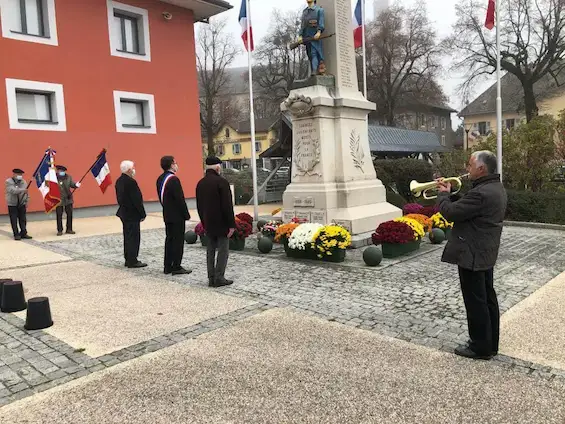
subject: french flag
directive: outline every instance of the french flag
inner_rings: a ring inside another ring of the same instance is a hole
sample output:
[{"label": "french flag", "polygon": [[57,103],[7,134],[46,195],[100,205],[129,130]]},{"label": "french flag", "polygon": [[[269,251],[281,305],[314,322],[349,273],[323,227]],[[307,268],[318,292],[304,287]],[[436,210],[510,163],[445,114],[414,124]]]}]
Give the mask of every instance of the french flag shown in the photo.
[{"label": "french flag", "polygon": [[485,27],[490,30],[494,29],[495,23],[495,0],[489,0],[487,11],[487,13],[485,23]]},{"label": "french flag", "polygon": [[96,161],[92,167],[91,171],[93,175],[96,180],[98,185],[103,194],[106,190],[112,183],[109,166],[107,162],[106,155],[106,150],[104,149],[99,155]]},{"label": "french flag", "polygon": [[[254,50],[253,35],[250,18],[248,15],[246,0],[242,0],[239,16],[239,21],[241,28],[241,37],[244,43],[245,49],[252,52]],[[248,37],[250,37],[249,41],[250,45],[250,49],[248,49]],[[249,35],[248,32],[248,20],[249,22]]]},{"label": "french flag", "polygon": [[363,46],[363,34],[362,34],[364,22],[364,18],[362,14],[362,6],[361,2],[364,0],[358,0],[355,8],[354,15],[354,48],[358,48]]},{"label": "french flag", "polygon": [[61,196],[54,163],[54,156],[55,152],[51,149],[48,149],[45,153],[43,158],[36,172],[35,176],[36,184],[43,197],[44,201],[45,212],[48,213],[52,212],[61,202]]}]

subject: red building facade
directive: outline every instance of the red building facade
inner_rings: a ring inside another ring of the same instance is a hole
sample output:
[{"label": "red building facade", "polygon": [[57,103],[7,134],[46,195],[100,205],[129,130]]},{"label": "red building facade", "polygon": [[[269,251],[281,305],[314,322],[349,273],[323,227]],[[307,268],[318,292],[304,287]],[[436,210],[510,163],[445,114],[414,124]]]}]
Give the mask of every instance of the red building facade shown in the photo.
[{"label": "red building facade", "polygon": [[[226,10],[232,6],[222,0],[125,0],[121,2],[106,0],[0,0],[0,143],[2,147],[1,178],[9,178],[13,167],[23,168],[28,182],[46,147],[51,146],[56,152],[56,163],[65,165],[75,180],[79,179],[93,163],[98,153],[105,147],[113,179],[120,175],[119,164],[124,159],[135,161],[137,172],[136,176],[146,201],[157,201],[155,182],[160,173],[159,158],[167,154],[175,155],[180,166],[179,176],[183,182],[186,197],[193,197],[197,180],[202,176],[202,160],[194,32],[194,23]],[[102,195],[92,175],[88,175],[75,195],[75,207],[114,205],[116,201],[113,187]],[[43,211],[43,204],[40,192],[31,185],[29,211]],[[7,214],[7,208],[3,195],[0,199],[0,214]]]}]

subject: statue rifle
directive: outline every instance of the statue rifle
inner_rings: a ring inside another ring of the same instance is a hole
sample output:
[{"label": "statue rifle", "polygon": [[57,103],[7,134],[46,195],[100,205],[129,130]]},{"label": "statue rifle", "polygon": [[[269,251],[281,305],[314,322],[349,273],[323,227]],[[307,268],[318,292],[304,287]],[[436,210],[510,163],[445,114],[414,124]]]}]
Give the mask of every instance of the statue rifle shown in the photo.
[{"label": "statue rifle", "polygon": [[335,35],[335,33],[325,35],[321,35],[319,39],[317,40],[313,37],[304,38],[301,43],[297,41],[289,44],[289,48],[292,50],[296,49],[296,48],[302,44],[305,44],[314,41],[323,40],[321,39],[329,38]]}]

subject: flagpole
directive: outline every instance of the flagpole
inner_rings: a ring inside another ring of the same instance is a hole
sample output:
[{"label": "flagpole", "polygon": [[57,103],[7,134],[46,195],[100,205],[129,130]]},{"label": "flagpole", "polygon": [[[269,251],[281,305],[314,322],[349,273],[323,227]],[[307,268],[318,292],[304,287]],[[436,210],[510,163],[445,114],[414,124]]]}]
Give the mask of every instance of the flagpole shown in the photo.
[{"label": "flagpole", "polygon": [[[107,150],[105,149],[103,149],[97,156],[95,161],[85,173],[82,177],[78,182],[80,185],[84,179],[97,163],[104,152],[105,154]],[[70,193],[74,193],[75,190],[76,192],[76,189],[72,189],[74,190]]]},{"label": "flagpole", "polygon": [[367,99],[367,76],[366,53],[366,43],[365,26],[366,22],[365,11],[365,0],[361,0],[361,7],[362,23],[361,21],[362,27],[362,47],[363,69],[364,95]]},{"label": "flagpole", "polygon": [[496,22],[496,40],[497,62],[496,72],[497,82],[497,96],[496,100],[497,118],[497,169],[500,175],[501,181],[503,177],[502,166],[502,111],[501,86],[501,78],[500,73],[501,65],[500,32],[499,28],[500,20],[500,2],[497,0],[495,14]]},{"label": "flagpole", "polygon": [[246,0],[246,6],[247,40],[249,85],[250,107],[250,121],[251,143],[252,173],[254,208],[254,220],[258,222],[258,204],[257,181],[255,138],[255,129],[254,106],[253,95],[252,70],[251,37],[252,39],[251,29],[250,0]]}]

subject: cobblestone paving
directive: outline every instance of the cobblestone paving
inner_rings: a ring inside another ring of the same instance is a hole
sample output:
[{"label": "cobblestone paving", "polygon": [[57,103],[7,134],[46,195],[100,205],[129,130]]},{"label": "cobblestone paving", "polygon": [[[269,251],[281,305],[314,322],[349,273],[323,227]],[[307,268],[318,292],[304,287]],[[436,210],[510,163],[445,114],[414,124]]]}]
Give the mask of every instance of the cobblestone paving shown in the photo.
[{"label": "cobblestone paving", "polygon": [[[451,351],[456,345],[467,340],[467,329],[456,269],[440,261],[443,246],[424,245],[420,252],[398,260],[384,260],[380,267],[370,268],[363,265],[360,250],[348,252],[347,264],[326,264],[313,261],[287,260],[279,247],[266,256],[257,252],[255,240],[249,240],[245,252],[231,252],[228,274],[237,281],[233,286],[219,289],[224,293],[256,300],[258,304],[98,358],[90,358],[44,332],[26,332],[20,319],[10,314],[0,314],[0,405],[144,354],[199,335],[272,307],[285,306],[307,314],[438,349]],[[499,262],[495,272],[495,282],[502,313],[565,270],[565,232],[505,226]],[[164,230],[143,231],[140,259],[149,263],[149,267],[135,272],[192,285],[206,285],[205,249],[198,245],[186,245],[183,263],[195,271],[189,276],[174,277],[162,275]],[[117,234],[84,238],[64,239],[49,243],[31,243],[69,256],[77,260],[85,260],[108,266],[123,268],[122,235]],[[565,371],[500,355],[495,360],[499,365],[548,379],[558,378],[565,381]]]}]

